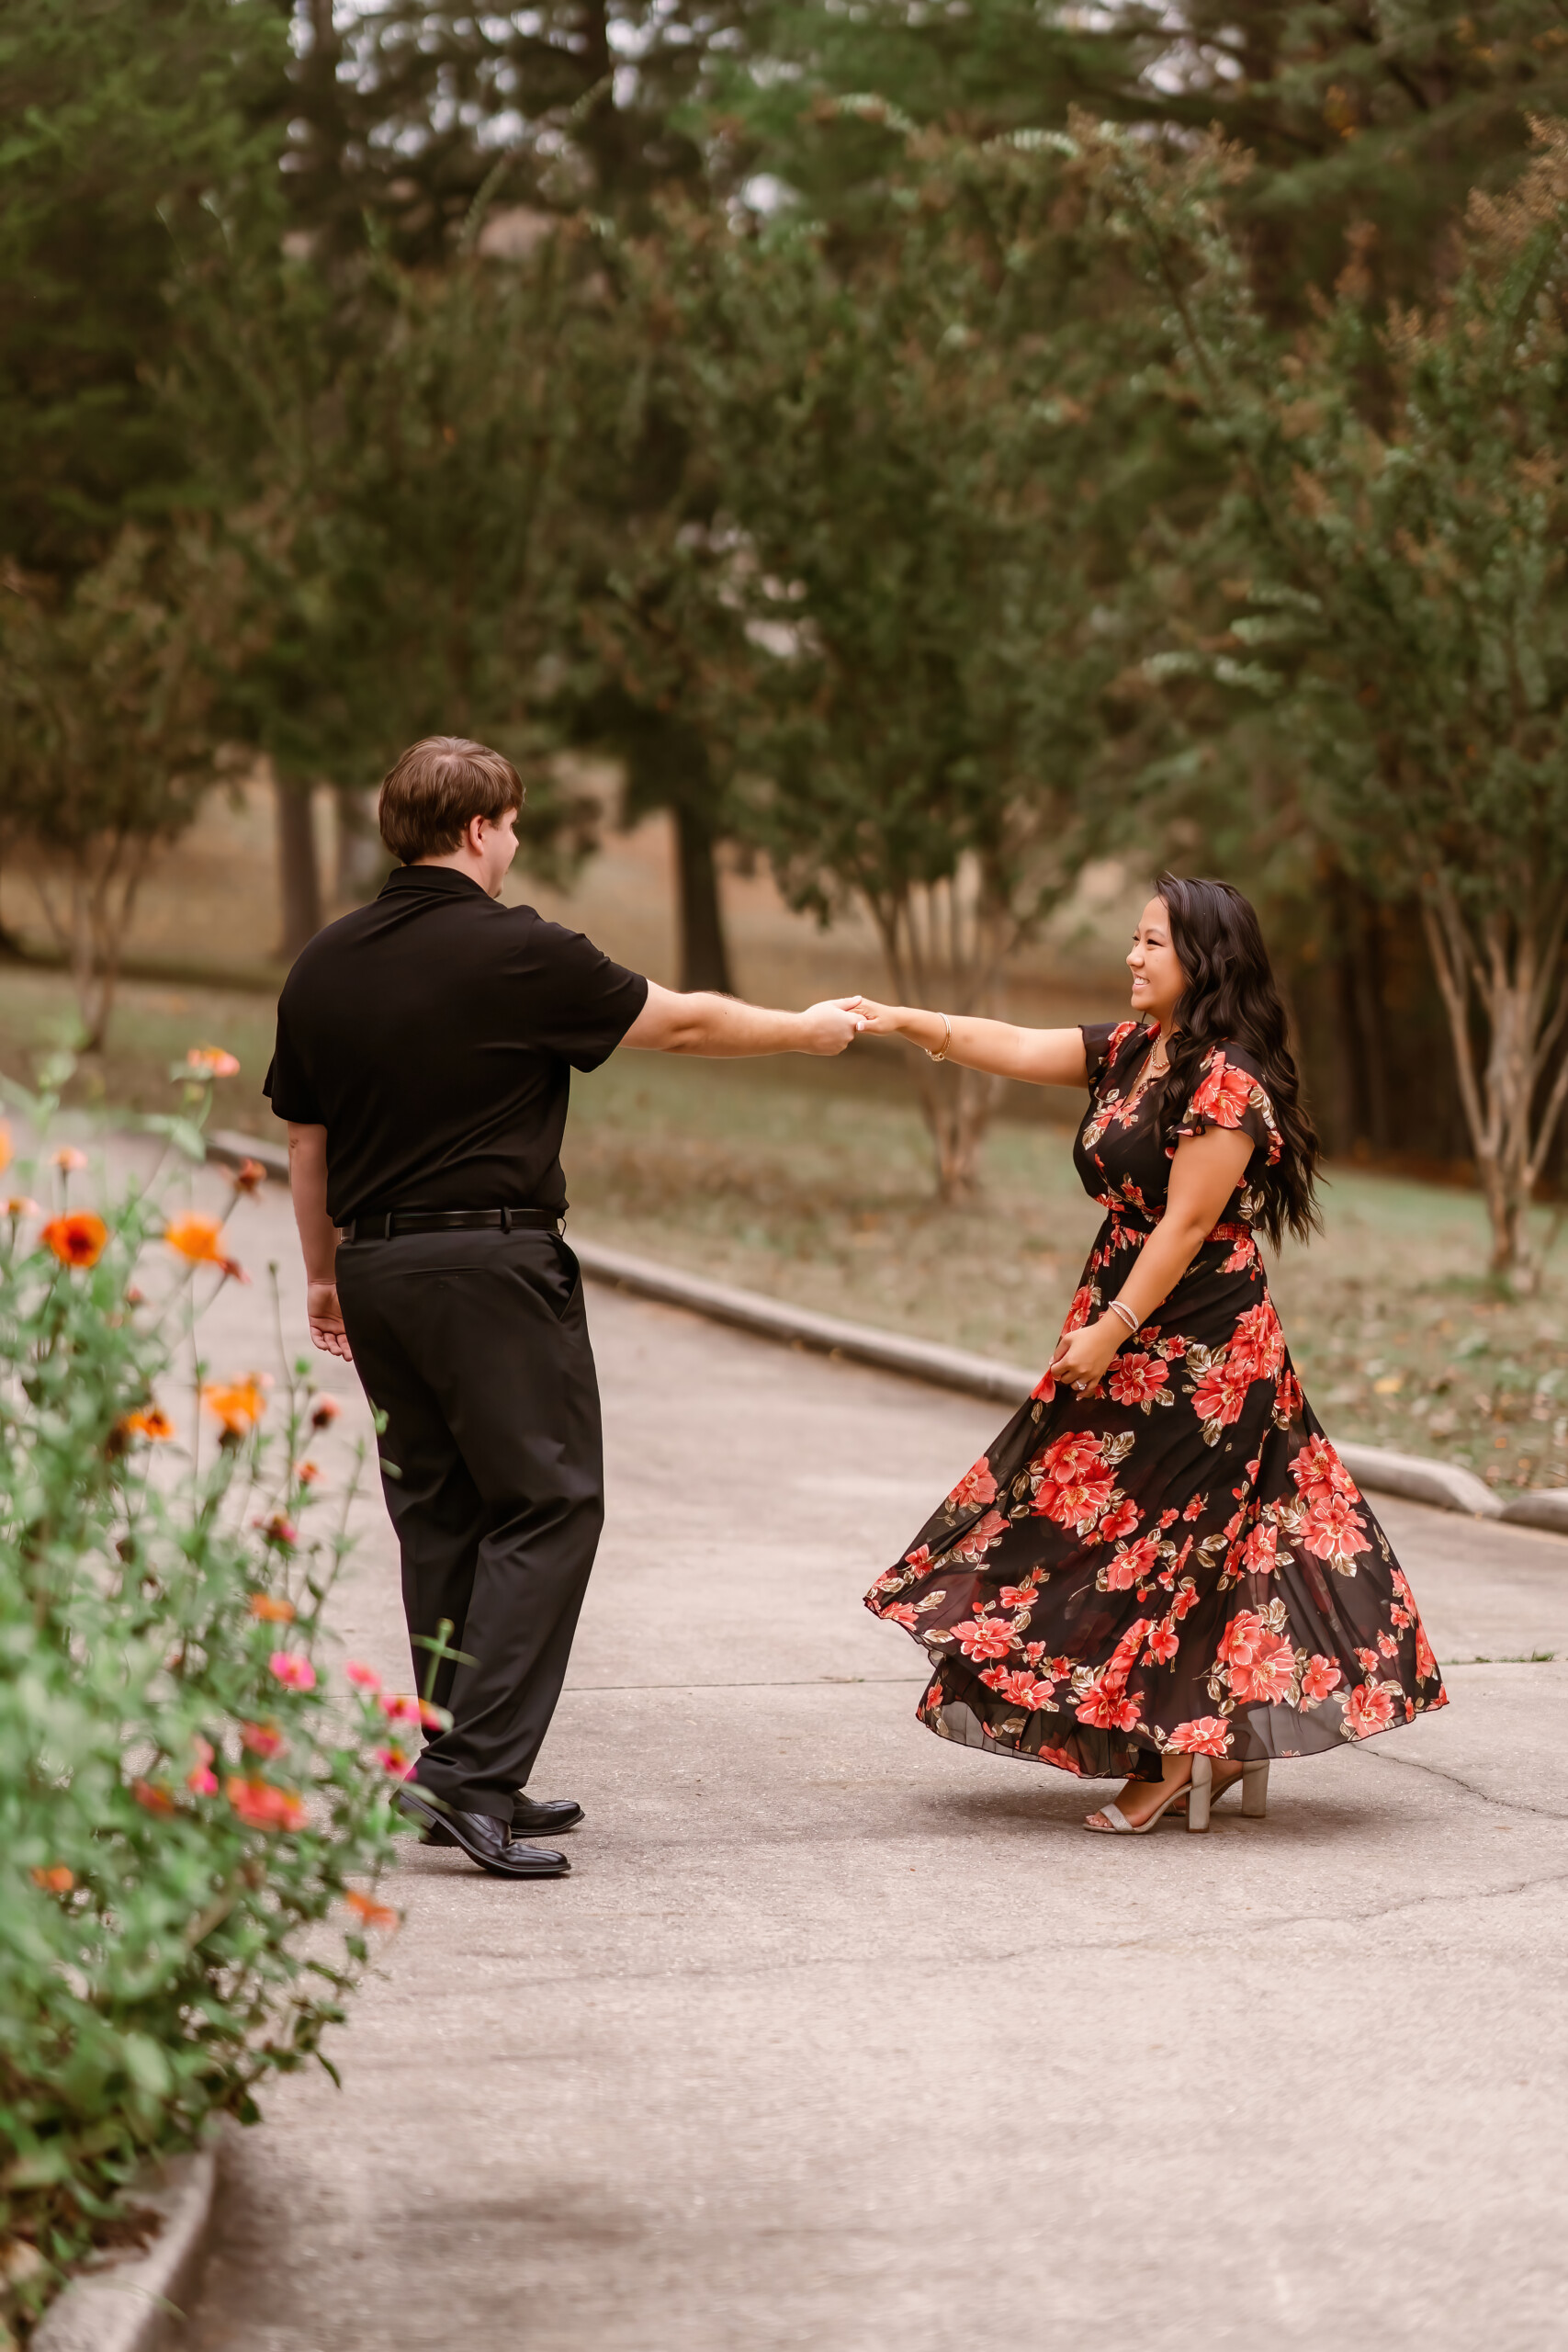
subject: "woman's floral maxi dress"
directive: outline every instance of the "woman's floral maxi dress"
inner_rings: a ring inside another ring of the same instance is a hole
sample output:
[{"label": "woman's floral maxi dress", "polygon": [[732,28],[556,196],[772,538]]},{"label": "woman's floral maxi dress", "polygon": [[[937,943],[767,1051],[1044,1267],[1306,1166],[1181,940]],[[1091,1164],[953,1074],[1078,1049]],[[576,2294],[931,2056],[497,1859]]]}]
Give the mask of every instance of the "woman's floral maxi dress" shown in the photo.
[{"label": "woman's floral maxi dress", "polygon": [[[1175,1290],[1086,1396],[1044,1376],[1023,1407],[866,1599],[871,1611],[907,1628],[934,1669],[918,1714],[939,1736],[1091,1776],[1158,1778],[1165,1749],[1249,1760],[1296,1756],[1361,1739],[1447,1702],[1407,1582],[1382,1531],[1302,1396],[1253,1238],[1251,1179],[1280,1151],[1273,1109],[1249,1056],[1226,1043],[1202,1064],[1179,1135],[1217,1127],[1245,1131],[1257,1146],[1245,1179]],[[1117,1295],[1165,1206],[1173,1148],[1157,1137],[1157,1080],[1136,1091],[1155,1033],[1130,1022],[1084,1028],[1091,1100],[1074,1153],[1082,1182],[1107,1212],[1065,1327],[1082,1327]]]}]

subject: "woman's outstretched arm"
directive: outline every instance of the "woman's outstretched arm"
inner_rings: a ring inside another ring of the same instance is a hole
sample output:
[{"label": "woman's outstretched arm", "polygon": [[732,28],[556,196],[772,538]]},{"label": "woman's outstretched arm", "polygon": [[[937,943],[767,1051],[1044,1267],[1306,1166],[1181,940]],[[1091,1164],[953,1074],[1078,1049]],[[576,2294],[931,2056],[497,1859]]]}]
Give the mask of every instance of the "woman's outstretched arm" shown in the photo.
[{"label": "woman's outstretched arm", "polygon": [[857,1006],[865,1035],[902,1035],[926,1051],[942,1053],[947,1021],[952,1038],[943,1059],[967,1068],[1029,1083],[1082,1087],[1088,1082],[1084,1041],[1079,1029],[1032,1029],[974,1016],[949,1016],[924,1009],[883,1005],[863,997]]}]

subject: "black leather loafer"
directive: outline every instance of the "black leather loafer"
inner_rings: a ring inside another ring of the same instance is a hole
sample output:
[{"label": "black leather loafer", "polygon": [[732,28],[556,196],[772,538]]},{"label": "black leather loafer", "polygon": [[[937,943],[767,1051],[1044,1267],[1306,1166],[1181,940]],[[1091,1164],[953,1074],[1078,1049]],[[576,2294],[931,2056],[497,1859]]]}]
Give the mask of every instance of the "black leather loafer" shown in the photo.
[{"label": "black leather loafer", "polygon": [[415,1787],[406,1786],[398,1792],[397,1804],[407,1816],[419,1822],[428,1833],[440,1831],[442,1836],[429,1836],[428,1842],[456,1845],[487,1873],[511,1879],[532,1879],[569,1874],[571,1866],[564,1854],[518,1842],[512,1838],[509,1825],[490,1815],[435,1806]]},{"label": "black leather loafer", "polygon": [[514,1796],[511,1827],[514,1837],[560,1834],[580,1825],[584,1817],[582,1805],[572,1800],[536,1800],[520,1792]]}]

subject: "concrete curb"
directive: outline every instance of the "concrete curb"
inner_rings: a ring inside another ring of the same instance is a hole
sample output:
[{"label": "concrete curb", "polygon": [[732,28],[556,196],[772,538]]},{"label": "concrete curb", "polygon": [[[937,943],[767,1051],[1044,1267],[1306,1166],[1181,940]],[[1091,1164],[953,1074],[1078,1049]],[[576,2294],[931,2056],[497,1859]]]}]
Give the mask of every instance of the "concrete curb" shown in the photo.
[{"label": "concrete curb", "polygon": [[217,2149],[210,2144],[188,2155],[175,2157],[136,2186],[130,2201],[152,2208],[162,2216],[162,2228],[146,2254],[78,2274],[47,2312],[31,2339],[31,2352],[156,2352],[170,2343],[205,2255],[213,2212],[218,2164]]},{"label": "concrete curb", "polygon": [[[803,1309],[758,1294],[723,1284],[572,1235],[571,1243],[586,1275],[639,1296],[691,1311],[783,1343],[874,1366],[956,1391],[1016,1407],[1030,1396],[1038,1374],[1000,1362]],[[1459,1464],[1350,1442],[1337,1449],[1359,1486],[1479,1518],[1498,1519],[1568,1535],[1568,1489],[1540,1490],[1504,1502],[1472,1473]],[[249,1157],[265,1166],[270,1175],[288,1180],[287,1148],[278,1144],[221,1129],[209,1138],[209,1156],[232,1165]]]}]

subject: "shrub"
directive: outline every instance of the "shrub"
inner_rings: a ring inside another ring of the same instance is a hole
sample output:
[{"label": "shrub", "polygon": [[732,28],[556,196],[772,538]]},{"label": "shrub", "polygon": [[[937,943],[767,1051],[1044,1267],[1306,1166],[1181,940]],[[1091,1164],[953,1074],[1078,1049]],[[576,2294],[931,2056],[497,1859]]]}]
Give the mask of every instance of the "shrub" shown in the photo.
[{"label": "shrub", "polygon": [[[83,1203],[84,1156],[66,1148],[0,1174],[0,2231],[23,2322],[107,2222],[141,2160],[189,2145],[218,2111],[252,2120],[259,2079],[314,2058],[367,1957],[366,1931],[397,1919],[370,1891],[390,1851],[392,1781],[409,1762],[388,1709],[406,1720],[415,1702],[385,1701],[363,1668],[340,1677],[324,1657],[323,1608],[347,1548],[345,1499],[321,1538],[302,1531],[321,1490],[306,1449],[336,1408],[310,1395],[304,1359],[285,1372],[275,1397],[254,1372],[214,1378],[195,1352],[199,1306],[242,1272],[229,1254],[226,1216],[164,1216],[161,1182],[125,1181]],[[193,1155],[219,1056],[194,1057],[184,1114],[150,1124]],[[57,1092],[22,1101],[44,1133]]]}]

